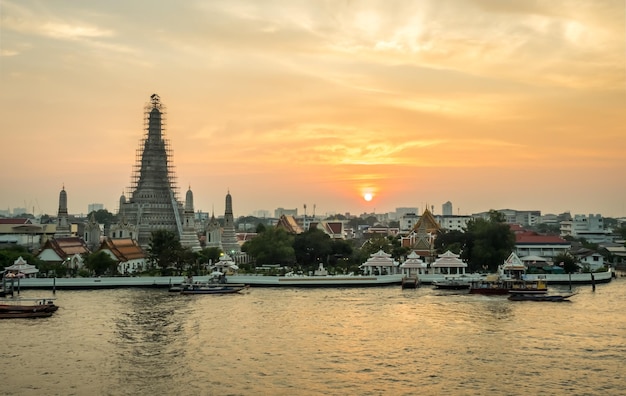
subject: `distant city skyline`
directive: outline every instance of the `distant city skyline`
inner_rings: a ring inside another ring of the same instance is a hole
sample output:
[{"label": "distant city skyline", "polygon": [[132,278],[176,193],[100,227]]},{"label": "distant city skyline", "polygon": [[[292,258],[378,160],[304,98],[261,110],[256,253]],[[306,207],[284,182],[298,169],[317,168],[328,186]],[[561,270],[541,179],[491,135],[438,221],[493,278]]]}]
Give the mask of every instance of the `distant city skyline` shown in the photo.
[{"label": "distant city skyline", "polygon": [[[448,201],[444,203],[452,203],[454,209],[451,216],[459,215],[463,216],[487,212],[490,210],[502,210],[509,209],[519,211],[540,211],[542,216],[547,215],[557,215],[565,213],[569,213],[573,216],[578,215],[594,215],[598,214],[604,217],[623,218],[626,216],[611,216],[598,211],[584,212],[574,212],[570,210],[565,210],[550,212],[543,211],[536,208],[526,208],[504,207],[485,208],[469,212],[461,212],[456,210],[452,202]],[[303,216],[305,212],[303,207],[294,207],[277,207],[273,209],[253,209],[248,213],[239,213],[233,208],[235,215],[235,219],[242,216],[267,217],[277,217],[276,212],[294,214],[291,212],[296,211],[298,216]],[[400,213],[400,215],[406,213],[408,208],[399,206],[386,211],[364,212],[356,212],[333,210],[321,212],[316,210],[315,215],[321,217],[336,215],[344,215],[347,213],[354,216],[358,216],[365,213],[385,214],[390,213]],[[4,209],[0,209],[0,215],[13,216],[24,213],[30,214],[36,216],[42,215],[57,216],[57,210],[47,213],[34,211],[23,207],[8,208]],[[89,209],[93,206],[94,210],[105,209],[114,214],[117,214],[117,207],[112,209],[100,203],[91,203],[86,205],[87,211],[73,211],[69,209],[69,215],[81,215],[86,216],[90,213]],[[224,218],[224,210],[219,210],[213,209],[207,210],[196,208],[195,212],[207,214],[209,216],[213,214],[218,218]],[[428,205],[428,210],[437,215],[444,215],[443,204],[438,207],[435,205]],[[417,215],[420,215],[426,209],[426,205],[422,207],[417,207]],[[307,204],[307,215],[311,217],[314,213]],[[68,191],[68,207],[71,208],[71,195]],[[21,209],[27,209],[22,212]]]},{"label": "distant city skyline", "polygon": [[3,169],[0,208],[20,207],[55,216],[59,191],[65,185],[70,213],[81,213],[95,201],[115,213],[120,195],[129,189],[138,145],[144,134],[143,108],[151,94],[158,93],[167,110],[166,138],[170,141],[180,201],[191,186],[197,211],[223,213],[225,193],[231,192],[235,217],[276,208],[316,208],[316,213],[387,213],[398,207],[440,207],[447,201],[453,202],[453,214],[469,214],[494,209],[539,210],[543,213],[601,214],[607,217],[626,217],[626,162],[623,158],[626,115],[624,56],[626,52],[626,2],[603,0],[524,2],[407,0],[350,2],[219,0],[208,2],[99,2],[3,0],[0,6],[0,165]]}]

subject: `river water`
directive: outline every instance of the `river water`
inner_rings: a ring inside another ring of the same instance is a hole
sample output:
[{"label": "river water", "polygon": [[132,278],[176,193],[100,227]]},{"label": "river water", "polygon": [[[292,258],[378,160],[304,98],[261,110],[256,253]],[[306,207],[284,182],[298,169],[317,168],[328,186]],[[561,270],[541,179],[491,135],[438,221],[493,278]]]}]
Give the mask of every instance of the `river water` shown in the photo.
[{"label": "river water", "polygon": [[[470,395],[617,395],[626,393],[626,277],[604,285],[575,287],[578,294],[568,303],[512,302],[501,296],[484,296],[434,290],[429,285],[416,290],[402,290],[398,287],[301,289],[293,288],[253,288],[241,295],[175,295],[163,289],[128,289],[56,292],[58,310],[50,319],[0,321],[2,376],[0,394],[7,395]],[[50,296],[50,291],[22,290],[22,297]]]}]

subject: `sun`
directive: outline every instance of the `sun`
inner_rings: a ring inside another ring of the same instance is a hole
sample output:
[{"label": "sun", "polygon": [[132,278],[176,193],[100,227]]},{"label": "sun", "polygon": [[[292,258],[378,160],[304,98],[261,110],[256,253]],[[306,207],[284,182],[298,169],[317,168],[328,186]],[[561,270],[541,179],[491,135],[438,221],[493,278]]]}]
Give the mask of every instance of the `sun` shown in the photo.
[{"label": "sun", "polygon": [[368,202],[372,200],[373,198],[373,194],[368,192],[366,193],[364,193],[363,197],[365,201],[369,201]]}]

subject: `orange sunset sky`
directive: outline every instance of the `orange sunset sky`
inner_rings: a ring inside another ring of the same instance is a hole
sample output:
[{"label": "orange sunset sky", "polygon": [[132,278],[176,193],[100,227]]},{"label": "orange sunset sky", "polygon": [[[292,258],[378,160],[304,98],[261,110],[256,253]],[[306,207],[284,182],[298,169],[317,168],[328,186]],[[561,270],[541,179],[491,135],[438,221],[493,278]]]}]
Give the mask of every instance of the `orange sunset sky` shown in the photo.
[{"label": "orange sunset sky", "polygon": [[[143,129],[143,107],[156,92],[167,108],[166,137],[170,140],[181,200],[190,185],[194,193],[195,209],[223,214],[225,193],[232,192],[235,217],[280,207],[328,213],[389,212],[398,207],[434,207],[438,214],[444,201],[452,201],[455,215],[498,209],[540,210],[544,213],[601,214],[608,217],[626,216],[626,2],[622,0],[544,1],[472,0],[454,1],[293,1],[277,0],[157,1],[1,0],[0,7],[0,131],[2,179],[0,210],[23,206],[36,213],[57,213],[59,191],[65,185],[70,213],[86,213],[88,203],[101,203],[115,213],[120,194],[128,189]],[[368,203],[363,197],[367,191],[374,196]]]}]

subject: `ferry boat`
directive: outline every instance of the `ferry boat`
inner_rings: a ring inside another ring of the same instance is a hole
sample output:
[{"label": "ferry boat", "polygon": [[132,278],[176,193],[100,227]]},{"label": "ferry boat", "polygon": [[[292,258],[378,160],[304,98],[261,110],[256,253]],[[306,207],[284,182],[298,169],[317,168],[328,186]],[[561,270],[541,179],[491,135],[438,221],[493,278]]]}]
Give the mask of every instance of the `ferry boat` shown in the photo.
[{"label": "ferry boat", "polygon": [[526,267],[515,253],[511,253],[502,265],[499,266],[497,274],[491,275],[482,280],[472,281],[470,285],[470,294],[505,295],[512,291],[518,294],[547,294],[547,281],[543,278],[538,278],[531,280],[527,279],[525,273]]}]

